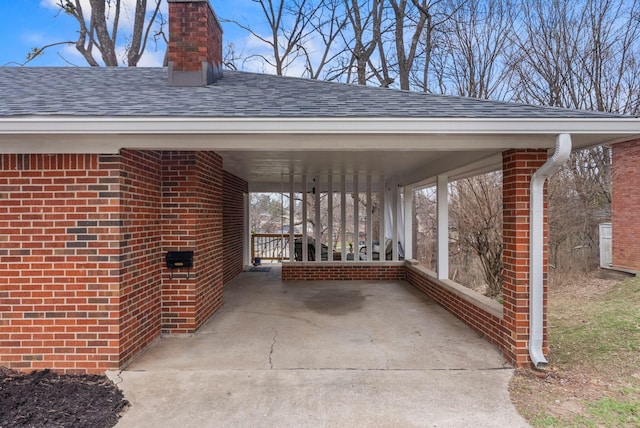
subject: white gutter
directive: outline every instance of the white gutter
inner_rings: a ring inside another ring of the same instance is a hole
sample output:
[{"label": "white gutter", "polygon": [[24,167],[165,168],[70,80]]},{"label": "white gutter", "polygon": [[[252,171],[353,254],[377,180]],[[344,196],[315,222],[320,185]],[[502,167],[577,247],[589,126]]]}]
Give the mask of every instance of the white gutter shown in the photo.
[{"label": "white gutter", "polygon": [[562,167],[568,159],[572,149],[571,134],[559,134],[556,138],[556,148],[552,157],[539,169],[533,174],[530,185],[530,253],[529,257],[530,271],[530,305],[529,314],[530,322],[529,353],[534,366],[539,369],[546,367],[547,361],[543,353],[544,277],[544,182]]},{"label": "white gutter", "polygon": [[150,134],[154,135],[171,134],[345,134],[361,133],[372,134],[378,133],[393,134],[437,134],[442,133],[459,135],[474,134],[553,135],[558,133],[587,134],[591,133],[624,136],[630,134],[636,135],[640,133],[640,120],[633,117],[573,118],[316,118],[192,117],[97,117],[75,116],[10,116],[0,118],[0,134]]}]

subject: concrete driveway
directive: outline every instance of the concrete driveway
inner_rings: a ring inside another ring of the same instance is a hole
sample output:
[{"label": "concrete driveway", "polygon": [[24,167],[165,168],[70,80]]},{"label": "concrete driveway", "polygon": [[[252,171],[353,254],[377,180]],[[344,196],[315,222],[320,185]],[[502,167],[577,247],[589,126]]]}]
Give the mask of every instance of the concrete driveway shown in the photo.
[{"label": "concrete driveway", "polygon": [[528,427],[510,402],[507,385],[514,371],[505,365],[497,350],[436,304],[404,282],[281,282],[276,268],[269,272],[246,272],[228,285],[225,291],[225,305],[198,333],[187,337],[166,337],[161,339],[124,371],[108,374],[122,389],[132,405],[117,426],[121,428],[134,427],[503,427]]}]

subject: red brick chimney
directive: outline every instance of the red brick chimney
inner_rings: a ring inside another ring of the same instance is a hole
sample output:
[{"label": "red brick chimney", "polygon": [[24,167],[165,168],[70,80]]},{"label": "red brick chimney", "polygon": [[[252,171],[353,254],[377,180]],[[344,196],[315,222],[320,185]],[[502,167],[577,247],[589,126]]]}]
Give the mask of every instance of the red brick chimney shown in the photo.
[{"label": "red brick chimney", "polygon": [[222,77],[222,29],[208,0],[167,0],[169,9],[169,39],[168,52],[169,86],[205,86],[214,82]]}]

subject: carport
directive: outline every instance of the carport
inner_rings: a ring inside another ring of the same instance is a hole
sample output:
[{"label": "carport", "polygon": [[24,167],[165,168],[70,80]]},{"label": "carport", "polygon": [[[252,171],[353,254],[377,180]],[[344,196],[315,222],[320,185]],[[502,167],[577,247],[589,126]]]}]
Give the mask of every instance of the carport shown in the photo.
[{"label": "carport", "polygon": [[527,426],[509,401],[507,385],[513,371],[497,350],[461,322],[407,283],[396,281],[318,281],[282,282],[276,265],[270,272],[247,272],[232,281],[225,289],[225,306],[194,335],[162,338],[124,371],[108,374],[124,391],[132,405],[117,427],[166,426],[200,427],[213,425],[220,426],[435,426],[462,427]]},{"label": "carport", "polygon": [[[223,304],[223,287],[241,272],[248,259],[247,192],[301,192],[305,197],[325,191],[384,194],[384,237],[392,240],[391,260],[318,260],[283,263],[284,281],[366,280],[407,281],[495,345],[506,360],[517,366],[544,366],[546,349],[544,181],[575,149],[632,140],[640,134],[638,119],[591,112],[558,109],[222,70],[222,33],[207,0],[168,0],[171,32],[168,69],[120,68],[0,68],[0,265],[0,306],[0,364],[23,370],[46,368],[71,372],[100,372],[124,367],[162,334],[195,334]],[[503,169],[503,232],[504,276],[502,305],[471,292],[448,278],[447,184],[455,179]],[[413,189],[436,184],[438,196],[438,255],[435,273],[412,262],[409,243],[412,220],[409,207]],[[169,252],[193,254],[193,258],[172,270],[165,262]],[[367,254],[372,254],[373,237],[367,233]],[[404,262],[395,250],[404,239]],[[365,205],[367,227],[372,223],[369,207]]]}]

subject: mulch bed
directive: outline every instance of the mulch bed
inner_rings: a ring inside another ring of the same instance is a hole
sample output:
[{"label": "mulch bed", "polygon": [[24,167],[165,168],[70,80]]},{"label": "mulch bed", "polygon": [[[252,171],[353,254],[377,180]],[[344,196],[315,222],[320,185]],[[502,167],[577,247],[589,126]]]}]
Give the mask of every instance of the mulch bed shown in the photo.
[{"label": "mulch bed", "polygon": [[121,413],[126,409],[129,403],[125,400],[121,391],[106,376],[92,375],[62,375],[53,373],[48,370],[36,371],[29,374],[13,371],[0,366],[0,428],[19,427],[76,427],[111,428],[117,423]]}]

